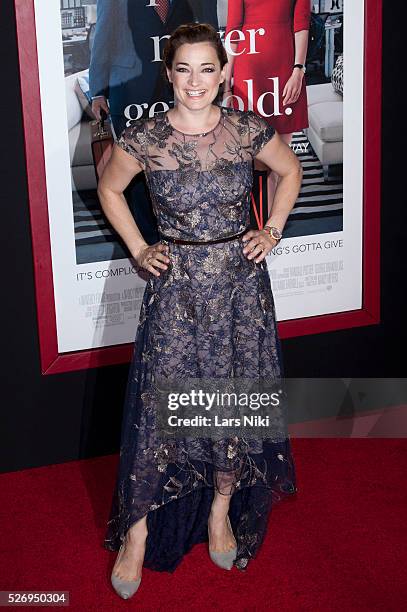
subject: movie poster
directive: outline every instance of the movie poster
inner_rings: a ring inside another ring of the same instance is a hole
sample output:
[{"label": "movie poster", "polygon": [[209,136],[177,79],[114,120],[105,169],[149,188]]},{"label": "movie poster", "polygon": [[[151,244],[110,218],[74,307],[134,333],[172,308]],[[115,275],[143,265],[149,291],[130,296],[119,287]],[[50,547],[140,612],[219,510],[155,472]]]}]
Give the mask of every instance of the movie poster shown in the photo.
[{"label": "movie poster", "polygon": [[[259,113],[281,133],[301,161],[304,172],[301,192],[284,229],[283,239],[267,258],[279,321],[361,309],[362,289],[364,1],[320,0],[200,0],[35,0],[35,17],[54,290],[59,353],[133,342],[146,280],[104,216],[97,197],[97,181],[117,136],[135,119],[168,110],[173,104],[171,89],[163,77],[162,52],[169,34],[181,23],[207,21],[217,28],[232,62],[230,92],[220,103]],[[156,224],[143,175],[137,175],[125,192],[126,201],[146,241],[151,244],[159,240]],[[265,223],[272,203],[273,185],[266,169],[256,168],[251,212],[255,229]],[[292,74],[296,45],[304,45],[303,31],[307,32],[304,86],[297,103],[282,105],[281,96]]]}]

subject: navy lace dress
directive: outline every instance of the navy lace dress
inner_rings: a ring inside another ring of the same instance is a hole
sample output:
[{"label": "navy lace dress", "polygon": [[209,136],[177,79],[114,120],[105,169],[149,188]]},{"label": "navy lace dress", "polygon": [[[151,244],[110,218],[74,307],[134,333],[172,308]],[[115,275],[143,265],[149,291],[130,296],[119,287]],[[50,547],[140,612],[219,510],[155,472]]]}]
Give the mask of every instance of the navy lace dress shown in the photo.
[{"label": "navy lace dress", "polygon": [[[215,441],[209,438],[162,439],[156,429],[156,408],[152,383],[158,375],[176,380],[191,377],[222,378],[267,376],[276,379],[282,376],[281,348],[277,332],[274,302],[266,262],[255,263],[242,253],[243,241],[239,238],[226,242],[203,245],[181,245],[162,239],[169,247],[170,266],[157,277],[150,273],[145,287],[128,380],[123,418],[119,469],[104,545],[108,550],[118,550],[127,530],[139,519],[147,515],[148,534],[144,566],[159,571],[173,571],[193,545],[208,540],[207,523],[215,488],[223,494],[232,494],[229,513],[238,548],[235,566],[243,570],[257,553],[265,535],[269,513],[275,502],[296,491],[295,471],[289,438],[246,439],[242,437]],[[142,162],[160,232],[171,237],[202,241],[238,234],[249,225],[250,195],[253,177],[253,158],[274,135],[274,129],[253,112],[221,108],[220,119],[216,127],[206,134],[187,135],[174,129],[165,113],[136,121],[122,132],[117,145]]]}]

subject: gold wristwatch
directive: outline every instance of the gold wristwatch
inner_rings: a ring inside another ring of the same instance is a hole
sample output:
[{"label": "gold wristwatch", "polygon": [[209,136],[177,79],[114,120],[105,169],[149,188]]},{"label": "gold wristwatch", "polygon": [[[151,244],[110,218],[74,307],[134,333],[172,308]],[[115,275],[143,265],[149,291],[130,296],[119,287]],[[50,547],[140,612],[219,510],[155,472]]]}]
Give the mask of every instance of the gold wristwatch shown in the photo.
[{"label": "gold wristwatch", "polygon": [[262,229],[267,232],[273,239],[277,240],[277,243],[281,240],[282,236],[282,232],[277,228],[278,227],[265,225]]}]

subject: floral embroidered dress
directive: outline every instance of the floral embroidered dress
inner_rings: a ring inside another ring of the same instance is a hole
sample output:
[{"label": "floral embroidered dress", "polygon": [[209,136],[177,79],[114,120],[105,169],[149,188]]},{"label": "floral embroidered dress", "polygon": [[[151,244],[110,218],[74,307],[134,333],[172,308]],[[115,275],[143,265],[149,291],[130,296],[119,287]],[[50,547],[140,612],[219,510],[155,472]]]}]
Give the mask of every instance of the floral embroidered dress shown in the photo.
[{"label": "floral embroidered dress", "polygon": [[[274,303],[266,261],[256,264],[243,254],[241,237],[225,242],[195,245],[176,244],[162,237],[161,242],[169,246],[170,266],[156,277],[151,273],[145,287],[128,380],[123,418],[119,469],[104,545],[108,550],[117,550],[131,525],[147,514],[148,533],[144,566],[159,571],[173,571],[194,544],[208,541],[207,523],[215,488],[222,494],[232,494],[229,515],[237,543],[236,567],[243,570],[257,553],[265,535],[268,517],[273,503],[296,491],[295,469],[288,435],[285,439],[237,437],[215,441],[209,437],[161,438],[156,428],[157,406],[151,389],[157,376],[175,380],[194,378],[257,378],[261,376],[277,379],[282,376],[281,350],[277,332]],[[122,132],[117,145],[142,162],[160,234],[185,240],[206,241],[237,234],[249,226],[250,195],[253,177],[253,159],[274,134],[274,129],[254,113],[220,107],[220,119],[215,128],[205,134],[187,135],[174,128],[165,113],[136,121]]]}]

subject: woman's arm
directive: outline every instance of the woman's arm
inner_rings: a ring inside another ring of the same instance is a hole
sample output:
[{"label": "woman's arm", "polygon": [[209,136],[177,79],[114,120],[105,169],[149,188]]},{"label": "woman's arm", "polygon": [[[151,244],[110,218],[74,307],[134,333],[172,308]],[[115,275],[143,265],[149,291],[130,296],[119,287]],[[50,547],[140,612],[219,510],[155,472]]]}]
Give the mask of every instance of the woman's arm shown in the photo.
[{"label": "woman's arm", "polygon": [[112,155],[99,180],[97,192],[104,213],[112,226],[121,237],[127,246],[132,256],[137,258],[142,248],[147,245],[142,236],[136,224],[123,194],[124,190],[135,176],[144,170],[137,159],[131,156],[115,144],[113,147]]},{"label": "woman's arm", "polygon": [[159,242],[150,246],[146,243],[131,213],[123,192],[133,178],[145,169],[146,155],[144,144],[144,139],[147,127],[145,120],[140,119],[125,128],[118,139],[114,144],[111,157],[100,178],[97,191],[103,211],[113,227],[121,237],[139,266],[145,268],[156,276],[160,276],[160,272],[156,268],[167,269],[170,261],[166,254],[169,250],[168,246]]},{"label": "woman's arm", "polygon": [[[254,158],[259,160],[280,176],[273,203],[271,214],[266,225],[276,227],[282,232],[288,217],[296,202],[301,187],[303,171],[300,162],[289,146],[281,139],[276,131],[272,138],[265,144]],[[278,242],[263,230],[248,230],[243,239],[246,243],[242,252],[250,259],[255,258],[256,263],[260,263]]]},{"label": "woman's arm", "polygon": [[295,33],[295,57],[294,64],[300,64],[305,65],[306,61],[307,54],[309,33],[308,30],[302,30]]},{"label": "woman's arm", "polygon": [[[294,64],[300,64],[305,65],[307,55],[311,9],[309,0],[296,0],[294,8],[293,23],[293,27],[295,43],[295,55]],[[285,106],[296,102],[301,94],[302,84],[304,77],[304,72],[298,68],[293,69],[292,73],[283,90],[283,103]]]},{"label": "woman's arm", "polygon": [[277,131],[272,138],[261,150],[255,158],[260,160],[279,175],[280,179],[276,191],[270,217],[267,222],[267,225],[272,225],[283,231],[287,219],[294,206],[301,188],[303,172],[302,167],[297,157],[289,146],[282,140]]},{"label": "woman's arm", "polygon": [[[302,69],[293,67],[292,74],[285,85],[282,93],[283,97],[283,105],[293,104],[297,101],[301,93],[302,85],[304,77],[304,73]],[[305,65],[308,46],[308,37],[309,33],[308,30],[302,30],[295,33],[295,57],[294,64],[301,64]]]},{"label": "woman's arm", "polygon": [[310,0],[296,0],[294,8],[293,25],[295,40],[295,57],[294,64],[301,64],[305,65],[306,61],[308,45],[309,31],[311,15]]}]

